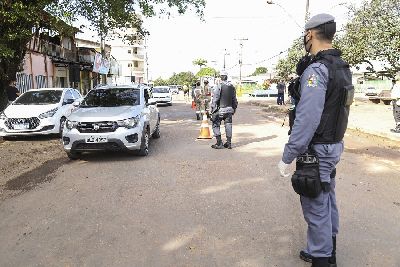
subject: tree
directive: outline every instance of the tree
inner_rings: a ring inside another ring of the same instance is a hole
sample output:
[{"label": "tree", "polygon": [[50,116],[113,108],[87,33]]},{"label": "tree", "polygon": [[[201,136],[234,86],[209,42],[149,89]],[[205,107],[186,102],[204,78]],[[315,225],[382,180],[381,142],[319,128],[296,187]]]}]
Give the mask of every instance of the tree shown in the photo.
[{"label": "tree", "polygon": [[0,111],[3,110],[7,103],[7,96],[5,92],[5,88],[9,83],[9,81],[15,79],[16,73],[20,70],[27,48],[26,46],[32,36],[32,30],[35,26],[40,28],[40,23],[43,19],[43,9],[54,1],[50,0],[37,0],[25,1],[21,0],[17,1],[11,0],[3,0],[0,4],[0,19],[1,23],[0,32]]},{"label": "tree", "polygon": [[[175,8],[179,14],[186,12],[190,7],[194,7],[195,11],[201,16],[203,15],[203,8],[205,5],[205,0],[140,0],[136,1],[128,0],[87,0],[83,1],[79,0],[2,0],[0,3],[0,19],[1,23],[0,32],[0,111],[4,108],[6,101],[4,89],[10,79],[15,78],[16,72],[20,70],[26,51],[26,46],[32,35],[33,27],[37,31],[43,27],[43,10],[50,12],[54,17],[46,18],[47,28],[61,33],[65,28],[63,28],[63,23],[59,23],[60,19],[70,22],[82,17],[88,20],[91,25],[91,29],[96,30],[103,41],[111,33],[118,33],[117,29],[123,30],[126,26],[136,28],[139,33],[146,34],[141,24],[141,19],[135,15],[137,11],[146,17],[150,17],[159,14],[164,14],[169,15]],[[123,36],[129,41],[130,36]]]},{"label": "tree", "polygon": [[160,77],[158,78],[157,79],[152,82],[154,82],[154,86],[165,86],[169,84],[169,81],[167,80],[165,80]]},{"label": "tree", "polygon": [[196,79],[195,75],[191,72],[181,72],[177,74],[175,72],[169,79],[169,84],[174,85],[172,84],[180,85],[184,85],[188,86],[188,87],[194,83],[195,83]]},{"label": "tree", "polygon": [[392,77],[400,70],[400,6],[398,0],[372,0],[370,1],[365,1],[359,9],[350,7],[353,18],[344,26],[345,33],[337,39],[336,46],[342,50],[344,59],[351,65],[356,65],[365,62],[369,63],[372,71],[374,71],[371,60],[383,61],[389,64],[384,75]]},{"label": "tree", "polygon": [[200,58],[193,60],[193,65],[195,65],[199,66],[200,69],[207,64],[207,60]]},{"label": "tree", "polygon": [[288,50],[287,55],[285,58],[279,60],[275,68],[277,72],[278,76],[286,80],[288,80],[290,76],[291,75],[296,73],[296,66],[301,57],[304,55],[304,48],[303,43],[301,38],[299,38],[294,41],[292,45]]},{"label": "tree", "polygon": [[256,76],[262,74],[266,74],[268,71],[269,70],[265,67],[257,67],[255,71],[253,72],[252,76]]},{"label": "tree", "polygon": [[204,67],[206,68],[201,68],[199,72],[196,75],[196,77],[213,76],[214,78],[218,73],[214,68],[210,67]]}]

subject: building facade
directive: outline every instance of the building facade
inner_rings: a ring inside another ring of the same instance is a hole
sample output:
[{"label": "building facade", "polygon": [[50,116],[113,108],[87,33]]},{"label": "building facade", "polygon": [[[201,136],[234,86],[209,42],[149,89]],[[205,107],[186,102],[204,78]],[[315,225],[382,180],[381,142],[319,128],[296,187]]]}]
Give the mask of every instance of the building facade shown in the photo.
[{"label": "building facade", "polygon": [[111,46],[111,56],[116,59],[120,67],[120,75],[116,81],[119,84],[142,83],[146,81],[145,73],[146,65],[146,56],[145,39],[133,28],[127,28],[124,34],[127,35],[131,35],[133,39],[131,43],[129,41],[125,41],[118,37],[113,40],[107,41]]}]

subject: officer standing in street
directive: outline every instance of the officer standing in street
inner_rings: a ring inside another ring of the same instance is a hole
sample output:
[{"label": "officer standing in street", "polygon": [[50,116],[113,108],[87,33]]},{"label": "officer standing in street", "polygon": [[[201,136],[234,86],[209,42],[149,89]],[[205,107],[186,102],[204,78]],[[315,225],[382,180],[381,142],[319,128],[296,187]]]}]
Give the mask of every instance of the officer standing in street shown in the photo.
[{"label": "officer standing in street", "polygon": [[201,113],[204,108],[203,92],[200,81],[197,81],[193,89],[192,93],[193,101],[195,102],[196,106],[196,116],[197,120],[200,120],[201,118]]},{"label": "officer standing in street", "polygon": [[205,110],[209,110],[209,106],[211,101],[211,93],[210,89],[209,82],[206,78],[204,81],[203,91],[204,97],[204,102]]},{"label": "officer standing in street", "polygon": [[393,85],[391,90],[391,94],[393,109],[393,114],[395,122],[395,128],[390,130],[392,131],[390,132],[399,133],[400,133],[400,85],[398,85],[396,79],[393,79],[392,81]]},{"label": "officer standing in street", "polygon": [[[299,62],[297,71],[300,76],[297,89],[299,97],[296,107],[294,124],[288,142],[285,146],[282,158],[278,165],[281,176],[288,176],[287,171],[289,165],[297,158],[296,171],[292,178],[292,185],[296,192],[300,194],[300,199],[304,217],[308,225],[307,234],[307,247],[300,252],[300,258],[312,263],[312,267],[331,267],[336,266],[336,238],[339,226],[339,216],[336,202],[335,185],[336,166],[344,149],[343,139],[347,126],[350,105],[353,101],[354,93],[349,65],[341,59],[341,51],[332,48],[332,41],[337,28],[333,16],[326,14],[320,14],[311,18],[305,25],[304,45],[307,55]],[[317,159],[314,171],[299,169],[299,159],[307,151],[313,152]],[[315,180],[310,179],[317,176]]]},{"label": "officer standing in street", "polygon": [[[228,75],[226,71],[221,71],[220,75],[221,79],[221,83],[216,88],[214,92],[211,108],[212,111],[211,116],[213,133],[217,140],[217,143],[211,146],[211,147],[215,149],[219,149],[226,148],[231,149],[232,139],[232,117],[236,111],[238,104],[236,96],[236,90],[234,86],[228,81]],[[222,120],[224,121],[226,136],[227,139],[225,144],[222,143],[220,128]]]}]

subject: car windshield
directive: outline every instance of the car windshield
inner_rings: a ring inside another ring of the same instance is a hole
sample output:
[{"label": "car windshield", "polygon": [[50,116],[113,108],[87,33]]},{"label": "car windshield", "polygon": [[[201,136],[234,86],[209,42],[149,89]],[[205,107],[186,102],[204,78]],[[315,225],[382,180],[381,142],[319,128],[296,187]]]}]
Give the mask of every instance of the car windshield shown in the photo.
[{"label": "car windshield", "polygon": [[169,93],[169,88],[165,87],[157,87],[153,88],[153,93]]},{"label": "car windshield", "polygon": [[41,105],[56,104],[60,102],[62,94],[62,90],[43,90],[41,91],[29,91],[21,95],[14,103],[14,104],[23,105]]},{"label": "car windshield", "polygon": [[106,107],[129,106],[134,106],[140,104],[140,90],[132,88],[114,88],[112,89],[99,89],[91,90],[87,95],[82,102],[80,106],[83,107]]}]

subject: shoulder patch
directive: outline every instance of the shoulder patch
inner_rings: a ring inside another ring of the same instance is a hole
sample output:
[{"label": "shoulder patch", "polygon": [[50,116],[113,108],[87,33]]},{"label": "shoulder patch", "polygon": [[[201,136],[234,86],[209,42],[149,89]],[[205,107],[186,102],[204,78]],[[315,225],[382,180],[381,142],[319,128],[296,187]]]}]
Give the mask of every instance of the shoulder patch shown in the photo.
[{"label": "shoulder patch", "polygon": [[317,87],[319,82],[319,76],[313,73],[314,74],[310,74],[307,80],[307,82],[306,86],[309,87]]}]

